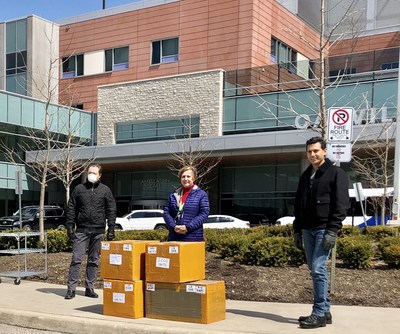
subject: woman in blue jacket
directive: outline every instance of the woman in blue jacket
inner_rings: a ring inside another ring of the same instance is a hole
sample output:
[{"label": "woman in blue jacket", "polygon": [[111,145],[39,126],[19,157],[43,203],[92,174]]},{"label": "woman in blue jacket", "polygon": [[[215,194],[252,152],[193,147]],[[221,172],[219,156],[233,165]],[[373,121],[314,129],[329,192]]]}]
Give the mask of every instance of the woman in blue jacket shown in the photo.
[{"label": "woman in blue jacket", "polygon": [[168,203],[164,208],[164,218],[169,230],[168,241],[204,241],[203,224],[207,219],[210,211],[209,202],[206,192],[193,183],[197,176],[197,171],[195,167],[191,166],[185,166],[179,170],[178,175],[181,181],[181,186],[169,195]]}]

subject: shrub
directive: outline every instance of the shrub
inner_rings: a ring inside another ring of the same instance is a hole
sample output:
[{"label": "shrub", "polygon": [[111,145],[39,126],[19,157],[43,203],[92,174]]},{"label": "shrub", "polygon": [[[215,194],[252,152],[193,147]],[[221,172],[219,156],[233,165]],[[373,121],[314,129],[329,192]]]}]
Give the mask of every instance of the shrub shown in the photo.
[{"label": "shrub", "polygon": [[116,231],[115,236],[115,240],[149,240],[166,241],[168,236],[168,231],[166,230],[128,230],[126,231]]},{"label": "shrub", "polygon": [[358,227],[354,226],[343,226],[343,227],[339,232],[338,237],[342,237],[356,235],[360,235],[361,233],[361,229]]},{"label": "shrub", "polygon": [[66,230],[48,230],[47,233],[47,249],[48,253],[67,252],[72,250],[72,246],[73,242],[69,238],[67,235]]},{"label": "shrub", "polygon": [[400,243],[396,244],[393,244],[382,249],[382,259],[387,263],[389,267],[393,267],[398,268],[400,267]]},{"label": "shrub", "polygon": [[250,239],[243,236],[244,235],[239,235],[231,234],[233,235],[228,235],[222,240],[219,248],[217,253],[224,259],[229,259],[234,261],[243,262],[243,256],[247,251],[250,243],[249,241]]},{"label": "shrub", "polygon": [[245,239],[250,229],[230,229],[204,229],[204,235],[206,242],[206,250],[210,252],[214,252],[219,254],[222,246],[226,247],[222,245],[225,239],[234,236]]},{"label": "shrub", "polygon": [[346,237],[338,239],[338,257],[342,260],[345,267],[350,268],[368,268],[372,260],[373,254],[374,256],[373,245],[370,239],[366,236],[360,235],[362,236],[356,236]]},{"label": "shrub", "polygon": [[248,250],[244,253],[242,261],[243,264],[254,264],[260,266],[282,266],[289,263],[289,251],[291,243],[290,239],[285,237],[268,237],[263,239],[262,239],[248,245]]},{"label": "shrub", "polygon": [[362,229],[362,234],[367,235],[374,239],[374,240],[379,242],[380,239],[390,236],[396,236],[397,234],[397,230],[391,227],[387,226],[373,226],[371,227],[367,227]]},{"label": "shrub", "polygon": [[382,255],[384,248],[394,245],[400,244],[400,237],[389,236],[381,239],[378,244],[378,257],[382,259]]}]

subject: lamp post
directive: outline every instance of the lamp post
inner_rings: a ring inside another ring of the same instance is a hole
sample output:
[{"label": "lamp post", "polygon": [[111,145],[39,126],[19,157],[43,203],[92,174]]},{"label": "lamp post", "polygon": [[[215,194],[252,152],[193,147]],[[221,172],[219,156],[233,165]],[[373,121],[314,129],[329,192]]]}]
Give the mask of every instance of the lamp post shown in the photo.
[{"label": "lamp post", "polygon": [[[398,82],[397,99],[396,122],[396,127],[395,150],[394,174],[394,187],[393,202],[392,213],[393,217],[398,219],[399,215],[399,204],[398,206],[399,201],[400,171],[400,126],[400,86],[400,69],[398,72]],[[399,49],[399,62],[400,60],[400,47]]]}]

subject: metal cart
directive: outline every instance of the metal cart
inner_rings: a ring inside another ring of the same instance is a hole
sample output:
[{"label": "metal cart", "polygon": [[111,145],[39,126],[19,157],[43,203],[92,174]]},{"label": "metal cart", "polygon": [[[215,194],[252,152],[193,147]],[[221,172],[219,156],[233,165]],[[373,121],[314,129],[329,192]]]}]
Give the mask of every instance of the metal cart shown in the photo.
[{"label": "metal cart", "polygon": [[[0,237],[15,237],[18,245],[16,249],[0,250],[0,254],[17,255],[17,271],[0,272],[0,284],[1,282],[1,277],[11,277],[15,278],[14,284],[19,285],[22,277],[37,276],[44,275],[47,280],[48,272],[47,247],[47,233],[35,232],[17,232],[13,233],[0,233]],[[44,263],[43,270],[33,271],[28,270],[28,263],[27,254],[40,253],[44,254]],[[38,237],[42,235],[44,236],[44,248],[28,248],[28,237]]]}]

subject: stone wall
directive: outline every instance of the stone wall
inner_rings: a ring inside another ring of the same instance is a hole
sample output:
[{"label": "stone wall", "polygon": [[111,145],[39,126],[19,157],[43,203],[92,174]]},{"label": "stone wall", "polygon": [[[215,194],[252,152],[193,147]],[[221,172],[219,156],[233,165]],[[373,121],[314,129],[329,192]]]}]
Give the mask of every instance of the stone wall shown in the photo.
[{"label": "stone wall", "polygon": [[122,83],[98,87],[98,135],[97,139],[98,145],[106,145],[115,144],[115,124],[161,120],[167,120],[187,117],[191,115],[200,117],[200,136],[217,136],[222,135],[223,87],[223,70],[214,70],[167,77]]}]

